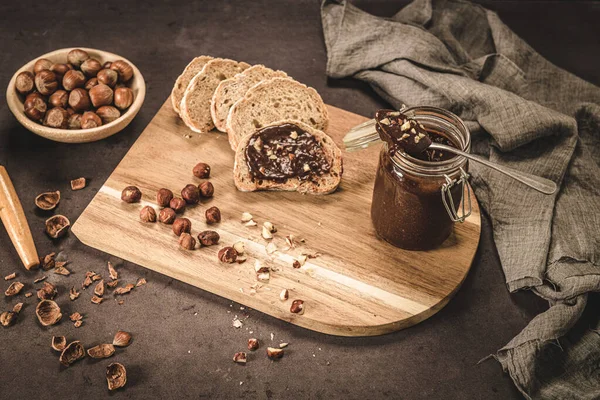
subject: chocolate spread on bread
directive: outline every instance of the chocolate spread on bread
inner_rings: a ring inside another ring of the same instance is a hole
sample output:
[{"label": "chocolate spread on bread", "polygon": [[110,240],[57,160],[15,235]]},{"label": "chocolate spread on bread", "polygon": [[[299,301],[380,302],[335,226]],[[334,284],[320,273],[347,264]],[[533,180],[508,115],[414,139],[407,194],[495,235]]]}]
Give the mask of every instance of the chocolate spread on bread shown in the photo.
[{"label": "chocolate spread on bread", "polygon": [[295,125],[287,124],[266,127],[253,134],[245,150],[246,154],[246,163],[253,180],[267,180],[282,183],[291,178],[298,178],[303,181],[328,173],[332,167],[325,155],[319,142],[314,136]]}]

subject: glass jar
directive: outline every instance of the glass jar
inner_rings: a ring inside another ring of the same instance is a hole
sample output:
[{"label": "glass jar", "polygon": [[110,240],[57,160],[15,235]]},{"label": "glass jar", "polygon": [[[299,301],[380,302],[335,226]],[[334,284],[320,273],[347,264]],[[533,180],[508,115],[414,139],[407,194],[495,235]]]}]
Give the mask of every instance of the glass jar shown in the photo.
[{"label": "glass jar", "polygon": [[[455,221],[462,221],[470,213],[470,209],[466,212],[463,203],[463,214],[459,216],[455,206],[459,205],[463,196],[464,185],[468,176],[468,160],[461,156],[455,156],[446,160],[434,162],[421,160],[399,151],[393,156],[389,155],[387,143],[384,143],[380,156],[375,182],[371,210],[371,217],[378,236],[395,246],[410,250],[425,250],[439,247],[451,234]],[[435,107],[424,106],[408,108],[401,111],[407,116],[421,123],[427,132],[443,136],[457,148],[469,153],[471,143],[469,131],[461,119],[449,111]]]}]

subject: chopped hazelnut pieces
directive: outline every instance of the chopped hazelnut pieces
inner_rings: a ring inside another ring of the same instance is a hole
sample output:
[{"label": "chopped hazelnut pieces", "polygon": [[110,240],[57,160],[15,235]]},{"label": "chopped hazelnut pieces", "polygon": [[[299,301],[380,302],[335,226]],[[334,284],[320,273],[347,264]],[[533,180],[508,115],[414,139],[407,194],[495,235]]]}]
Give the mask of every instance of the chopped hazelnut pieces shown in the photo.
[{"label": "chopped hazelnut pieces", "polygon": [[103,298],[101,297],[99,297],[95,295],[93,297],[92,295],[91,302],[95,304],[100,304],[103,300]]},{"label": "chopped hazelnut pieces", "polygon": [[82,177],[72,180],[71,181],[71,187],[73,191],[78,190],[85,188],[86,184],[86,178]]},{"label": "chopped hazelnut pieces", "polygon": [[241,222],[248,222],[253,220],[253,215],[247,212],[242,213]]},{"label": "chopped hazelnut pieces", "polygon": [[276,233],[277,231],[277,230],[274,225],[270,222],[269,221],[265,221],[263,224],[263,227],[267,229],[270,233]]},{"label": "chopped hazelnut pieces", "polygon": [[55,264],[55,259],[54,261],[55,253],[53,252],[49,254],[40,259],[40,264],[42,269],[44,270],[48,270],[54,268]]},{"label": "chopped hazelnut pieces", "polygon": [[241,363],[245,364],[247,361],[247,354],[244,352],[238,352],[234,354],[233,361],[237,363]]},{"label": "chopped hazelnut pieces", "polygon": [[127,382],[126,371],[125,367],[119,363],[113,363],[108,366],[106,372],[106,377],[109,391],[115,390],[125,386],[126,382]]},{"label": "chopped hazelnut pieces", "polygon": [[268,347],[267,350],[267,354],[269,358],[273,360],[280,359],[282,358],[284,354],[284,350],[279,348]]},{"label": "chopped hazelnut pieces", "polygon": [[[298,256],[296,261],[299,263],[299,266],[303,266],[306,262],[308,257],[306,255],[302,254],[303,255]],[[297,267],[294,265],[295,268],[300,268],[298,267]]]},{"label": "chopped hazelnut pieces", "polygon": [[291,305],[290,310],[291,313],[300,314],[304,314],[305,309],[304,302],[303,300],[294,300]]},{"label": "chopped hazelnut pieces", "polygon": [[56,351],[58,351],[62,352],[66,346],[66,337],[64,336],[53,336],[52,338],[51,347]]},{"label": "chopped hazelnut pieces", "polygon": [[289,344],[284,342],[282,343],[280,343],[279,347],[283,349],[284,348],[286,348]]},{"label": "chopped hazelnut pieces", "polygon": [[67,367],[69,366],[78,360],[85,357],[85,350],[83,346],[80,341],[74,341],[65,347],[61,354],[60,359],[60,363]]},{"label": "chopped hazelnut pieces", "polygon": [[118,278],[118,274],[113,265],[109,260],[108,265],[108,267],[109,275],[112,280],[117,280]]},{"label": "chopped hazelnut pieces", "polygon": [[20,293],[24,286],[25,285],[20,282],[14,282],[6,289],[5,294],[5,296],[14,296]]},{"label": "chopped hazelnut pieces", "polygon": [[272,242],[270,242],[266,247],[266,251],[268,255],[272,254],[278,250],[276,244]]},{"label": "chopped hazelnut pieces", "polygon": [[87,354],[92,358],[99,359],[103,358],[107,358],[111,356],[115,353],[115,349],[113,345],[111,344],[101,344],[96,346],[95,346],[87,350]]},{"label": "chopped hazelnut pieces", "polygon": [[6,281],[16,278],[16,273],[14,272],[4,277],[5,282]]},{"label": "chopped hazelnut pieces", "polygon": [[239,254],[244,254],[245,250],[245,243],[241,241],[234,243],[233,247],[237,252]]},{"label": "chopped hazelnut pieces", "polygon": [[254,227],[258,225],[255,221],[252,220],[247,222],[244,225],[247,227]]},{"label": "chopped hazelnut pieces", "polygon": [[258,349],[259,347],[259,343],[258,339],[254,338],[250,338],[249,340],[248,338],[248,348],[250,351],[254,351]]},{"label": "chopped hazelnut pieces", "polygon": [[269,240],[273,238],[273,236],[272,234],[267,228],[263,226],[261,235],[265,240]]},{"label": "chopped hazelnut pieces", "polygon": [[293,263],[293,268],[297,269],[301,268],[301,265],[299,261],[298,260],[294,260]]},{"label": "chopped hazelnut pieces", "polygon": [[76,287],[72,287],[70,290],[69,297],[71,301],[72,301],[78,298],[80,294],[75,288]]},{"label": "chopped hazelnut pieces", "polygon": [[123,287],[120,287],[116,289],[115,289],[113,293],[116,295],[122,295],[126,294],[130,292],[134,289],[135,285],[133,284],[127,284]]},{"label": "chopped hazelnut pieces", "polygon": [[125,347],[129,345],[131,341],[132,337],[130,333],[123,331],[118,331],[115,335],[113,341],[113,345],[116,346],[121,347]]},{"label": "chopped hazelnut pieces", "polygon": [[287,245],[288,245],[290,249],[294,249],[296,246],[295,239],[294,235],[290,235],[292,234],[285,236],[285,241]]},{"label": "chopped hazelnut pieces", "polygon": [[283,289],[280,294],[280,300],[282,301],[286,301],[289,297],[289,293],[288,289]]}]

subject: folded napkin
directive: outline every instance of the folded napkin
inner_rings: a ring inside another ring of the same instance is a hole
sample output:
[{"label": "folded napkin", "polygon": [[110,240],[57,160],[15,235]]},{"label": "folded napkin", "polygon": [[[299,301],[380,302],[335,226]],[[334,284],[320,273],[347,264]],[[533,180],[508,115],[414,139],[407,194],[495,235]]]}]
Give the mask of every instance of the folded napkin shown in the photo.
[{"label": "folded napkin", "polygon": [[588,302],[588,293],[600,290],[600,89],[545,60],[505,25],[494,12],[465,1],[415,0],[391,18],[374,17],[343,1],[324,0],[322,7],[322,20],[328,56],[327,73],[332,78],[353,77],[367,82],[396,109],[403,105],[432,105],[450,110],[464,119],[472,134],[472,151],[497,163],[551,179],[561,186],[557,196],[543,195],[476,163],[471,163],[472,184],[479,201],[491,219],[495,240],[509,291],[530,290],[549,301],[550,309],[534,318],[522,332],[495,355],[526,398],[600,398],[600,310],[592,310],[594,323],[581,329],[574,329]]}]

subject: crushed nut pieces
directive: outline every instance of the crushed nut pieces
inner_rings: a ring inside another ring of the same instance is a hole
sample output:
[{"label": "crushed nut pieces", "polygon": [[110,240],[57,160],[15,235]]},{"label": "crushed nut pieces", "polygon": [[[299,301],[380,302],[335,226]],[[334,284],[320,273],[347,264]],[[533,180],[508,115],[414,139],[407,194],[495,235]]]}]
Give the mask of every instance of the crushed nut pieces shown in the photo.
[{"label": "crushed nut pieces", "polygon": [[250,338],[249,340],[248,338],[248,350],[253,351],[257,350],[259,347],[259,343],[258,339],[254,338]]},{"label": "crushed nut pieces", "polygon": [[288,300],[289,296],[289,292],[288,289],[283,289],[280,293],[280,299],[281,301],[285,301]]},{"label": "crushed nut pieces", "polygon": [[244,352],[238,352],[234,354],[233,361],[237,363],[241,363],[245,364],[247,361],[247,354]]},{"label": "crushed nut pieces", "polygon": [[72,180],[71,181],[71,187],[73,191],[80,190],[86,187],[86,178],[82,177]]},{"label": "crushed nut pieces", "polygon": [[290,310],[291,313],[300,314],[300,315],[304,313],[305,309],[304,302],[303,300],[294,300],[291,305]]},{"label": "crushed nut pieces", "polygon": [[284,354],[284,350],[280,348],[267,347],[267,355],[270,359],[275,360],[280,359],[282,358]]},{"label": "crushed nut pieces", "polygon": [[115,390],[125,386],[126,382],[127,382],[126,371],[125,367],[119,363],[111,363],[107,368],[106,373],[106,377],[109,391]]}]

